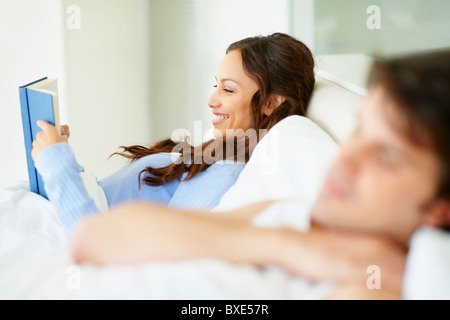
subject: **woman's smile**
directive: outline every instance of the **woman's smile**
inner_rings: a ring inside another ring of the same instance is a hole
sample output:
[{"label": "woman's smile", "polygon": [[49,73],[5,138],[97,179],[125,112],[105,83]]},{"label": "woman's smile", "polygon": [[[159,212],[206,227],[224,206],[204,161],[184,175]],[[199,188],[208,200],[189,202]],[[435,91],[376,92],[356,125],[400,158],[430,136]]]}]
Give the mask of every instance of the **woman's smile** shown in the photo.
[{"label": "woman's smile", "polygon": [[229,119],[231,117],[227,114],[215,113],[213,113],[213,118],[212,123],[213,125],[217,125],[222,123]]}]

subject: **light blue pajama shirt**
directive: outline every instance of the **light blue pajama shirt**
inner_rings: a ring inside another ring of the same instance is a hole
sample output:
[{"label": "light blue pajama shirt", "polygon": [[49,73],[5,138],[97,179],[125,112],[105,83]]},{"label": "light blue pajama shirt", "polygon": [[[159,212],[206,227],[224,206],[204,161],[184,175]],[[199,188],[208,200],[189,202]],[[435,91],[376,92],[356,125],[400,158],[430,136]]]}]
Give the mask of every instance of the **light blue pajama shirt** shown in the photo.
[{"label": "light blue pajama shirt", "polygon": [[[160,153],[147,156],[127,164],[112,175],[98,181],[99,185],[104,191],[109,207],[128,201],[135,200],[147,201],[166,205],[172,207],[190,209],[209,210],[216,206],[224,194],[236,181],[245,164],[234,162],[218,162],[188,181],[183,181],[187,174],[185,173],[173,181],[160,186],[149,186],[142,182],[139,190],[138,174],[145,168],[150,166],[155,168],[167,166],[176,159],[169,153]],[[73,152],[67,143],[58,143],[48,147],[41,152],[36,159],[35,164],[45,183],[45,189],[49,199],[52,203],[60,220],[68,229],[72,229],[78,220],[87,215],[100,213],[93,200],[89,195],[79,174],[84,170],[77,162]]]}]

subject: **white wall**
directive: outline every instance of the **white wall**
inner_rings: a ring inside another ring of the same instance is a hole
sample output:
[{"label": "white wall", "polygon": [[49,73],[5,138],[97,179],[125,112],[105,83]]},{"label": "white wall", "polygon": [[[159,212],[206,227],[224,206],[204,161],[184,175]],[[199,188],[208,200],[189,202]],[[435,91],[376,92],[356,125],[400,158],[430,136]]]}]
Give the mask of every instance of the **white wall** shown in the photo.
[{"label": "white wall", "polygon": [[1,0],[0,5],[0,186],[11,182],[28,179],[25,156],[19,98],[18,87],[45,76],[58,78],[61,96],[61,116],[64,122],[67,118],[67,110],[64,101],[65,83],[64,70],[63,37],[61,6],[59,1],[51,0]]},{"label": "white wall", "polygon": [[150,133],[151,121],[149,98],[150,82],[149,57],[149,2],[144,0],[79,0],[75,1],[63,0],[65,8],[74,3],[80,8],[81,18],[80,29],[65,29],[65,40],[67,71],[67,84],[68,106],[71,131],[70,143],[75,152],[78,161],[85,169],[101,178],[113,172],[123,165],[125,160],[119,157],[108,158],[120,145],[147,144],[151,141]]},{"label": "white wall", "polygon": [[[386,56],[403,54],[411,52],[446,47],[450,46],[450,1],[446,0],[344,0],[337,1],[332,0],[315,0],[316,47],[319,54],[334,54],[361,53],[369,55],[382,55]],[[379,23],[379,29],[371,29],[366,26],[370,16],[375,16]],[[379,9],[379,15],[374,14],[372,10],[367,14],[367,9],[375,4]]]},{"label": "white wall", "polygon": [[315,31],[315,19],[314,4],[315,0],[291,0],[290,15],[292,34],[308,46],[309,49],[315,54],[315,39],[314,35]]}]

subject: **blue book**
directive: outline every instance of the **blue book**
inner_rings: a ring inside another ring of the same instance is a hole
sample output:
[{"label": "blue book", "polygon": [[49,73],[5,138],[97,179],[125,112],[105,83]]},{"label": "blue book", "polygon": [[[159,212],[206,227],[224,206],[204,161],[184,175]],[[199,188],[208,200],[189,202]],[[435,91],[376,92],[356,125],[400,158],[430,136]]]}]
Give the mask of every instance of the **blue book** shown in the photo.
[{"label": "blue book", "polygon": [[23,86],[19,87],[20,103],[23,129],[25,144],[28,173],[30,188],[32,192],[39,194],[48,199],[45,189],[43,179],[37,171],[31,156],[32,144],[36,137],[36,134],[41,130],[36,124],[38,120],[44,120],[56,126],[58,132],[60,131],[59,124],[59,113],[57,80],[45,78],[38,80]]}]

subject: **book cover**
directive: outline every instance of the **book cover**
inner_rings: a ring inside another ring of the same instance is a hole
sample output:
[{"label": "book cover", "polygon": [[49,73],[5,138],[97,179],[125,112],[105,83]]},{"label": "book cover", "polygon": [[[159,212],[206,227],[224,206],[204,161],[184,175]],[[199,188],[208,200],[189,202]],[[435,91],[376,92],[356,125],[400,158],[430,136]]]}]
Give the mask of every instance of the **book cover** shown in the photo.
[{"label": "book cover", "polygon": [[42,78],[26,85],[19,87],[20,103],[26,155],[28,174],[31,191],[48,198],[45,189],[43,179],[37,171],[31,156],[32,143],[36,138],[36,134],[41,130],[36,124],[38,120],[44,120],[56,126],[59,132],[59,111],[57,91],[57,79]]}]

